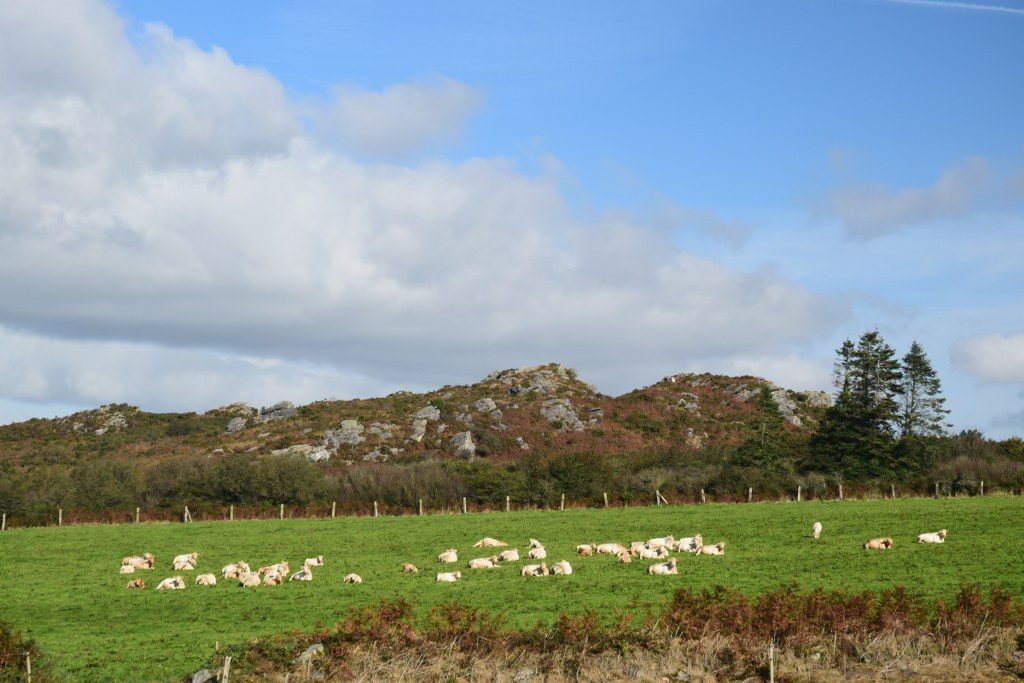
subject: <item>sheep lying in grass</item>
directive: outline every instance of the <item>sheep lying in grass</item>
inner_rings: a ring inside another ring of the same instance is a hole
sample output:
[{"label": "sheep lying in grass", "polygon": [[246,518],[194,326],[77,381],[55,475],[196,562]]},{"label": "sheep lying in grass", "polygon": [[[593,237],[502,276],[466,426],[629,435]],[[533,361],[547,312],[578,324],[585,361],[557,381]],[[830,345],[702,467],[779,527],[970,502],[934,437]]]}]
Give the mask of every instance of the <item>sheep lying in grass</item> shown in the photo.
[{"label": "sheep lying in grass", "polygon": [[892,537],[890,537],[871,539],[863,544],[863,549],[889,549],[893,547],[894,543]]},{"label": "sheep lying in grass", "polygon": [[547,555],[546,554],[546,549],[542,546],[532,547],[532,549],[528,552],[527,557],[530,559],[545,559]]},{"label": "sheep lying in grass", "polygon": [[815,522],[812,527],[813,536],[816,540],[820,538],[821,532],[823,528],[821,522]]},{"label": "sheep lying in grass", "polygon": [[[153,569],[155,566],[155,559],[153,555],[147,552],[140,556],[132,556],[123,558],[122,562],[122,566],[130,566],[134,569]],[[122,571],[122,573],[129,573],[131,572],[126,572]]]},{"label": "sheep lying in grass", "polygon": [[134,565],[128,564],[122,564],[118,573],[123,574],[127,574],[134,573],[136,569]]},{"label": "sheep lying in grass", "polygon": [[[258,574],[263,575],[271,573],[279,573],[287,575],[290,570],[289,565],[286,561],[282,561],[282,562],[259,568]],[[309,566],[308,564],[303,566]]]},{"label": "sheep lying in grass", "polygon": [[414,564],[408,563],[404,563],[402,567],[402,572],[405,573],[418,574],[418,568]]},{"label": "sheep lying in grass", "polygon": [[543,547],[543,544],[539,540],[531,538],[529,541],[529,548],[531,549]]},{"label": "sheep lying in grass", "polygon": [[671,548],[675,546],[675,539],[670,535],[666,537],[652,538],[645,542],[645,546],[650,549]]},{"label": "sheep lying in grass", "polygon": [[498,555],[484,558],[476,558],[469,561],[468,566],[469,569],[495,569],[498,565]]},{"label": "sheep lying in grass", "polygon": [[343,579],[343,583],[350,584],[362,584],[362,579],[360,575],[353,573],[351,573],[346,575]]},{"label": "sheep lying in grass", "polygon": [[486,537],[473,544],[473,548],[486,548],[507,547],[508,543],[490,537]]},{"label": "sheep lying in grass", "polygon": [[239,561],[239,562],[226,565],[222,569],[222,577],[226,579],[237,579],[240,575],[248,573],[251,571],[250,566],[245,561]]},{"label": "sheep lying in grass", "polygon": [[199,553],[194,552],[176,556],[173,561],[173,568],[176,570],[194,570],[197,562],[198,554]]},{"label": "sheep lying in grass", "polygon": [[312,581],[313,576],[310,567],[305,567],[292,575],[289,579],[291,581]]},{"label": "sheep lying in grass", "polygon": [[702,545],[696,551],[698,555],[710,555],[717,556],[724,555],[725,542],[720,542],[713,545]]},{"label": "sheep lying in grass", "polygon": [[261,582],[258,574],[250,571],[238,575],[237,579],[241,587],[253,588],[259,586]]},{"label": "sheep lying in grass", "polygon": [[436,582],[446,582],[453,583],[461,578],[461,574],[460,570],[455,572],[436,573]]},{"label": "sheep lying in grass", "polygon": [[454,563],[458,562],[458,557],[456,548],[451,548],[440,554],[437,558],[437,561],[443,563]]},{"label": "sheep lying in grass", "polygon": [[920,534],[917,538],[917,543],[943,543],[948,533],[946,529],[943,529],[938,532],[932,533],[926,533]]},{"label": "sheep lying in grass", "polygon": [[570,575],[574,572],[571,566],[567,561],[563,560],[554,564],[551,569],[552,574],[559,575]]},{"label": "sheep lying in grass", "polygon": [[674,557],[668,560],[670,561],[664,563],[654,564],[648,567],[648,573],[651,575],[669,575],[678,574],[677,561]]},{"label": "sheep lying in grass", "polygon": [[637,552],[632,554],[640,559],[657,559],[665,557],[668,555],[668,551],[666,547],[663,546],[657,549],[645,548],[640,548]]},{"label": "sheep lying in grass", "polygon": [[543,562],[539,564],[529,565],[524,566],[521,570],[521,576],[526,577],[533,577],[546,576],[550,573],[546,564]]},{"label": "sheep lying in grass", "polygon": [[195,581],[195,585],[210,586],[216,585],[217,581],[216,576],[211,573],[207,573],[196,576]]},{"label": "sheep lying in grass", "polygon": [[595,552],[597,546],[593,544],[581,544],[576,547],[576,551],[577,555],[584,556],[593,556]]},{"label": "sheep lying in grass", "polygon": [[145,580],[141,579],[135,579],[128,582],[127,587],[129,589],[143,589],[145,586]]},{"label": "sheep lying in grass", "polygon": [[324,566],[324,558],[323,554],[313,558],[305,558],[303,565],[306,566]]},{"label": "sheep lying in grass", "polygon": [[264,576],[263,585],[268,586],[278,586],[283,584],[287,574],[275,571],[271,571]]},{"label": "sheep lying in grass", "polygon": [[185,588],[185,582],[181,576],[173,576],[175,577],[170,577],[163,580],[157,585],[156,590],[181,590]]},{"label": "sheep lying in grass", "polygon": [[510,549],[501,552],[498,556],[498,560],[505,562],[520,561],[520,555],[518,549]]},{"label": "sheep lying in grass", "polygon": [[629,552],[622,551],[617,557],[619,563],[623,564],[627,564],[632,562],[632,557]]},{"label": "sheep lying in grass", "polygon": [[618,556],[624,552],[629,553],[628,549],[618,543],[604,543],[596,546],[596,552],[599,554],[609,554]]},{"label": "sheep lying in grass", "polygon": [[703,544],[703,540],[701,534],[696,534],[695,536],[683,538],[676,542],[675,549],[680,552],[685,552],[696,553],[698,548]]}]

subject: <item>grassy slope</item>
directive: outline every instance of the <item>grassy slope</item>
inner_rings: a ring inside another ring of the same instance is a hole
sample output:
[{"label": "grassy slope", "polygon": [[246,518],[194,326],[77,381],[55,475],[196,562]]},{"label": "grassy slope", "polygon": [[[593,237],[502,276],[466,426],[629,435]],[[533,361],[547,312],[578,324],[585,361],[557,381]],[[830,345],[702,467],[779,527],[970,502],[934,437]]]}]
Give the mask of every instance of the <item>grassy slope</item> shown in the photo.
[{"label": "grassy slope", "polygon": [[[59,670],[70,678],[85,680],[171,680],[190,672],[208,657],[216,641],[235,642],[259,635],[331,622],[349,606],[402,596],[421,606],[452,600],[505,613],[510,625],[527,626],[565,611],[630,609],[643,604],[660,604],[679,586],[699,588],[720,584],[753,593],[796,580],[805,587],[880,589],[900,585],[935,599],[952,596],[962,582],[996,583],[1024,595],[1024,540],[1019,531],[1024,499],[995,497],[982,499],[821,502],[699,506],[393,518],[357,518],[164,525],[74,527],[15,530],[0,534],[0,616],[28,632],[47,652],[60,658]],[[200,552],[199,571],[216,571],[230,560],[245,559],[256,566],[287,558],[294,566],[311,554],[324,553],[327,563],[311,583],[244,591],[231,581],[212,588],[188,587],[185,591],[160,593],[150,590],[159,579],[175,574],[168,567],[172,555],[193,550]],[[458,585],[435,584],[436,553],[452,545],[464,560],[486,554],[469,546],[482,535],[498,536],[524,549],[527,537],[536,537],[548,544],[549,562],[568,557],[577,571],[572,577],[520,579],[517,564],[489,572],[467,572]],[[727,555],[721,558],[681,556],[679,577],[650,577],[645,562],[617,566],[609,557],[575,558],[573,548],[579,542],[639,539],[662,534],[686,535],[701,531],[707,541],[727,540]],[[127,591],[117,569],[122,556],[147,550],[156,553],[159,569],[140,573],[150,585],[145,591]],[[952,532],[944,547],[914,544],[915,534],[943,527]],[[897,548],[888,552],[861,551],[863,539],[883,535],[894,536]],[[404,560],[417,563],[423,572],[419,576],[401,575],[397,569]],[[364,576],[363,586],[342,585],[341,577],[352,570]],[[825,525],[824,537],[817,543],[810,538],[810,524],[817,519]]]}]

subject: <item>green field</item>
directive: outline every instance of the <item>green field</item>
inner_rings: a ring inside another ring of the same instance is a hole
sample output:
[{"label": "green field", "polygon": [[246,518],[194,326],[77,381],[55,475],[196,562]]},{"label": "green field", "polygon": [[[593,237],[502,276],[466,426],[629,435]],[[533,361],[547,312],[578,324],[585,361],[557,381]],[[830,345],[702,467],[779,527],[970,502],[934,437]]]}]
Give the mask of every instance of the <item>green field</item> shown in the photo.
[{"label": "green field", "polygon": [[[963,582],[997,585],[1024,596],[1024,498],[994,497],[965,499],[779,503],[431,516],[76,527],[10,530],[0,535],[0,615],[36,640],[54,662],[59,676],[76,680],[175,680],[196,669],[212,654],[215,642],[232,643],[293,628],[306,629],[336,620],[350,606],[402,596],[420,607],[453,600],[505,614],[509,625],[529,626],[567,611],[595,609],[605,613],[661,604],[679,587],[703,588],[719,584],[753,594],[788,583],[860,590],[902,586],[932,599],[951,597]],[[659,535],[688,536],[700,531],[707,542],[727,541],[726,557],[680,556],[679,576],[649,577],[645,561],[621,566],[610,557],[576,558],[576,543],[637,540]],[[174,554],[200,552],[198,572],[218,572],[222,565],[243,558],[255,567],[287,558],[295,569],[307,555],[325,554],[326,567],[314,569],[314,582],[246,590],[227,580],[212,588],[194,587],[188,572],[173,572],[169,565]],[[546,543],[549,563],[568,558],[576,570],[572,577],[520,578],[517,563],[492,571],[468,571],[463,561],[487,554],[470,546],[484,534],[501,538],[524,551],[529,536]],[[463,580],[456,584],[435,584],[436,554],[449,547],[458,547]],[[117,573],[122,556],[154,552],[159,568],[126,576]],[[916,534],[946,527],[951,532],[944,546],[914,544]],[[153,592],[158,580],[179,573],[190,582],[185,591]],[[892,551],[863,551],[860,543],[875,536],[894,536],[896,544]],[[142,575],[149,585],[142,591],[125,590],[127,580]],[[340,578],[350,571],[363,575],[362,586],[343,585]],[[816,519],[825,525],[821,541],[812,540],[809,528]],[[399,573],[401,562],[413,562],[421,568],[419,576]]]}]

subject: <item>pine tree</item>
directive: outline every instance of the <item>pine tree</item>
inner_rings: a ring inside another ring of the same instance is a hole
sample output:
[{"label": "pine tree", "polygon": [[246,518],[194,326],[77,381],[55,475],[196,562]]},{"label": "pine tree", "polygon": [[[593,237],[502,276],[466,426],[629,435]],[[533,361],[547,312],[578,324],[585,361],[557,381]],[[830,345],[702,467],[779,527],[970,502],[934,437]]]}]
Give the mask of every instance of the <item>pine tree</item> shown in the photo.
[{"label": "pine tree", "polygon": [[755,424],[755,435],[740,446],[735,457],[735,463],[742,466],[759,467],[769,470],[779,470],[784,456],[783,439],[783,424],[784,420],[770,388],[766,385],[762,385],[758,396],[757,407],[758,412]]},{"label": "pine tree", "polygon": [[897,423],[902,438],[914,436],[939,436],[945,433],[944,416],[950,412],[944,406],[945,398],[941,396],[941,383],[927,356],[918,342],[914,341],[909,350],[902,360],[902,378],[899,397],[900,406]]}]

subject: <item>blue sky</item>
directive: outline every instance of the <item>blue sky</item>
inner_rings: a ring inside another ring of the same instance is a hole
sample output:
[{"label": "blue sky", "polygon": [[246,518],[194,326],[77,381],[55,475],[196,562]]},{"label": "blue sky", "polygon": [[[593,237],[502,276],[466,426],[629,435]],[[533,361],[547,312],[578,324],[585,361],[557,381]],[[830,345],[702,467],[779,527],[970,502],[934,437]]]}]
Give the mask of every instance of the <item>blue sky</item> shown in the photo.
[{"label": "blue sky", "polygon": [[[828,0],[773,2],[529,3],[179,2],[80,2],[65,28],[45,2],[7,25],[59,54],[30,63],[32,44],[0,53],[0,75],[20,85],[7,96],[7,148],[27,155],[6,180],[18,188],[67,167],[65,153],[83,164],[58,200],[43,195],[0,213],[0,240],[10,234],[9,267],[36,305],[0,308],[1,377],[0,421],[57,413],[101,402],[126,400],[151,409],[203,409],[231,401],[312,400],[476,380],[489,369],[554,359],[573,365],[605,391],[617,393],[680,370],[750,372],[796,388],[826,388],[833,348],[875,325],[901,352],[916,337],[944,378],[956,428],[976,427],[998,437],[1024,433],[1024,22],[1024,2],[965,3]],[[126,249],[116,264],[71,255],[75,239],[104,254]],[[215,263],[196,253],[211,246],[245,245]],[[330,275],[277,269],[276,254]],[[286,187],[288,192],[233,226],[239,214]],[[156,275],[123,266],[140,256],[162,266]],[[67,357],[104,369],[97,384]],[[15,267],[40,257],[38,283]],[[226,189],[214,192],[204,173],[220,173]],[[88,112],[67,122],[68,101]],[[273,273],[282,286],[268,291],[262,274]],[[36,131],[8,122],[45,120]],[[43,134],[62,140],[38,152]],[[213,298],[229,316],[203,309]],[[84,142],[91,136],[106,143],[102,152]]]}]

